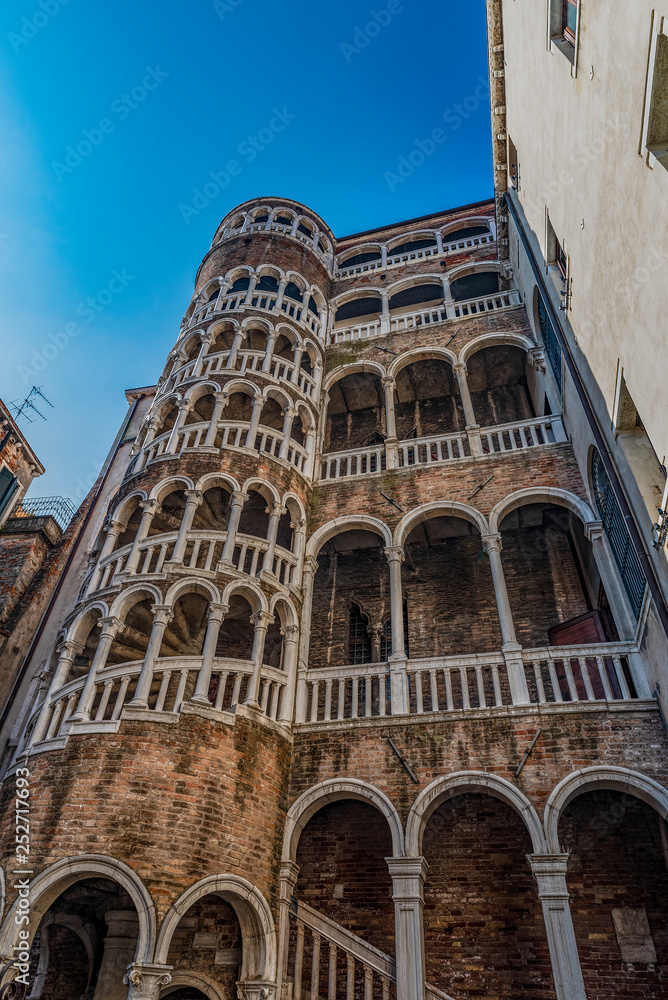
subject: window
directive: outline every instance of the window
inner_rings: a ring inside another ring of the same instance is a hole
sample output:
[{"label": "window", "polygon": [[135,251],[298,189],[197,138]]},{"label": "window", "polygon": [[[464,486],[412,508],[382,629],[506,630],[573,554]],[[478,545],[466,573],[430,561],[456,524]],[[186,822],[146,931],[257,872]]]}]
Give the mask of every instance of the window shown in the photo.
[{"label": "window", "polygon": [[538,297],[538,311],[541,334],[546,355],[549,361],[559,388],[561,391],[562,385],[562,352],[544,302],[542,296]]},{"label": "window", "polygon": [[662,506],[666,483],[666,470],[656,453],[627,385],[623,369],[620,365],[614,409],[614,422],[617,444],[622,449],[652,521],[656,518],[657,508]]},{"label": "window", "polygon": [[352,603],[349,615],[349,664],[354,665],[372,662],[372,646],[368,626],[368,619],[361,611],[358,605]]},{"label": "window", "polygon": [[548,215],[546,215],[546,258],[548,265],[548,270],[556,289],[561,297],[560,309],[568,310],[570,295],[570,283],[569,262],[564,242],[558,238]]},{"label": "window", "polygon": [[[391,618],[388,617],[383,624],[380,639],[380,658],[382,662],[387,661],[392,653],[392,639]],[[404,599],[403,606],[404,653],[407,657],[409,656],[408,635],[408,620],[407,603]]]},{"label": "window", "polygon": [[658,163],[668,170],[668,17],[662,18],[655,14],[655,23],[653,27],[645,103],[645,116],[643,130],[643,144],[650,167]]},{"label": "window", "polygon": [[510,136],[508,136],[508,169],[509,181],[512,187],[517,190],[519,186],[519,167],[517,150]]},{"label": "window", "polygon": [[629,535],[622,513],[619,507],[606,471],[598,451],[594,451],[592,467],[593,492],[598,513],[601,519],[635,617],[638,621],[643,600],[646,583],[637,553]]},{"label": "window", "polygon": [[0,471],[0,518],[7,509],[9,504],[18,486],[18,482],[16,478],[7,467],[3,467]]},{"label": "window", "polygon": [[301,302],[303,301],[303,294],[299,287],[294,282],[290,281],[287,285],[285,291],[285,296],[296,301]]},{"label": "window", "polygon": [[562,30],[563,38],[570,44],[575,47],[578,19],[578,0],[563,0],[562,15]]},{"label": "window", "polygon": [[555,262],[560,273],[564,281],[567,281],[568,277],[568,266],[567,257],[558,239],[555,238]]}]

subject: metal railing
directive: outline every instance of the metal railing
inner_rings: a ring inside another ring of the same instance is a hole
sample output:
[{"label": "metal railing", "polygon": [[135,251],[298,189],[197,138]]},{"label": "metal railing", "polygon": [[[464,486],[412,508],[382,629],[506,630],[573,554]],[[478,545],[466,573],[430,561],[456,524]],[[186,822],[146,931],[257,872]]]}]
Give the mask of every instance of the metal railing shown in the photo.
[{"label": "metal railing", "polygon": [[75,514],[77,509],[70,499],[57,496],[52,497],[23,499],[17,506],[11,514],[11,518],[27,518],[52,517],[64,531]]}]

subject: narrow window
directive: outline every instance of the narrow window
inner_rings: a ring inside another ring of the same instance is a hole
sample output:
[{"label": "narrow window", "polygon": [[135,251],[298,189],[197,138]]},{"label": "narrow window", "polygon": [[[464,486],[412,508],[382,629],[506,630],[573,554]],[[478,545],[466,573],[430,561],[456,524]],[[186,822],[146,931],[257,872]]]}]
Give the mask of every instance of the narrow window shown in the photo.
[{"label": "narrow window", "polygon": [[562,354],[561,347],[558,341],[545,304],[541,295],[538,300],[538,306],[539,322],[544,349],[554,374],[555,378],[560,390],[562,386]]},{"label": "narrow window", "polygon": [[372,662],[372,647],[367,618],[361,611],[358,605],[352,603],[349,615],[349,664],[354,665]]},{"label": "narrow window", "polygon": [[5,511],[18,486],[16,478],[7,467],[3,467],[0,471],[0,516]]},{"label": "narrow window", "polygon": [[668,17],[662,19],[659,26],[660,30],[653,33],[651,47],[647,89],[645,119],[643,134],[644,145],[650,156],[650,166],[657,162],[668,169]]},{"label": "narrow window", "polygon": [[592,469],[593,491],[596,506],[609,542],[636,620],[639,618],[645,590],[646,582],[640,563],[599,452],[594,450]]},{"label": "narrow window", "polygon": [[567,257],[559,240],[555,238],[555,262],[564,281],[566,281],[568,277],[568,270]]},{"label": "narrow window", "polygon": [[518,189],[519,185],[519,169],[517,149],[510,136],[508,136],[508,171],[510,184],[514,189]]},{"label": "narrow window", "polygon": [[563,0],[562,15],[562,28],[563,38],[570,44],[575,47],[578,21],[578,0]]}]

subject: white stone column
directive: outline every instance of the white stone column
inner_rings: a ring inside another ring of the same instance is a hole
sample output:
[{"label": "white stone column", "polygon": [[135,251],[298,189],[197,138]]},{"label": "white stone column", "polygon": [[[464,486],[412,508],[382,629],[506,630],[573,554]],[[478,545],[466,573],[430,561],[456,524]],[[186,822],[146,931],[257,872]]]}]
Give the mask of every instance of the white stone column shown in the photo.
[{"label": "white stone column", "polygon": [[384,550],[389,565],[390,579],[392,646],[392,652],[388,659],[390,671],[391,699],[391,715],[403,715],[409,712],[407,661],[405,652],[401,568],[404,558],[403,548],[399,546],[390,546]]},{"label": "white stone column", "polygon": [[270,230],[274,220],[275,216],[273,211],[269,211],[267,219],[265,226],[265,230],[268,231]]},{"label": "white stone column", "polygon": [[313,367],[313,375],[315,386],[315,400],[317,403],[320,393],[322,384],[323,372],[323,365],[321,359],[317,358]]},{"label": "white stone column", "polygon": [[316,464],[316,430],[313,425],[306,430],[305,445],[305,449],[307,456],[304,468],[304,475],[310,479],[315,479],[317,475],[315,466]]},{"label": "white stone column", "polygon": [[278,284],[278,290],[276,304],[275,309],[280,312],[282,306],[285,290],[288,282],[286,278],[281,278]]},{"label": "white stone column", "polygon": [[248,498],[248,494],[242,491],[234,491],[232,494],[227,530],[227,535],[219,563],[219,567],[232,567],[232,559],[236,542],[236,536],[238,529],[243,508]]},{"label": "white stone column", "polygon": [[132,963],[123,979],[124,984],[129,987],[126,995],[128,1000],[159,1000],[162,989],[171,983],[173,966],[161,965]]},{"label": "white stone column", "polygon": [[70,640],[63,643],[58,647],[59,659],[50,684],[42,705],[39,717],[30,738],[30,746],[40,742],[44,737],[50,717],[49,711],[50,705],[50,695],[56,692],[65,684],[75,656],[82,651],[84,645]]},{"label": "white stone column", "polygon": [[381,248],[381,267],[385,267],[387,263],[387,246],[383,245]]},{"label": "white stone column", "polygon": [[213,603],[209,605],[207,621],[207,628],[203,645],[202,664],[197,679],[195,690],[190,700],[195,703],[207,706],[211,705],[208,695],[213,665],[220,629],[225,617],[229,610],[229,605]]},{"label": "white stone column", "polygon": [[390,318],[389,297],[389,293],[385,291],[381,291],[381,300],[382,304],[380,320],[381,328],[381,333],[383,334],[389,333],[390,329]]},{"label": "white stone column", "polygon": [[291,724],[293,719],[297,674],[299,626],[295,624],[286,626],[280,630],[283,637],[283,655],[282,662],[284,671],[287,677],[287,681],[285,686],[279,714],[278,721],[284,724]]},{"label": "white stone column", "polygon": [[437,253],[443,253],[443,240],[441,232],[436,232],[435,237],[437,248]]},{"label": "white stone column", "polygon": [[513,705],[530,704],[530,699],[521,652],[521,646],[517,641],[501,558],[502,541],[500,533],[481,536],[484,549],[489,558],[503,642],[503,650]]},{"label": "white stone column", "polygon": [[261,369],[262,372],[266,373],[270,372],[273,358],[273,354],[276,342],[278,338],[278,333],[274,330],[269,335],[267,339],[266,350]]},{"label": "white stone column", "polygon": [[75,714],[71,717],[71,721],[84,722],[90,721],[90,713],[95,694],[95,686],[98,674],[105,666],[108,654],[115,637],[124,623],[112,616],[99,619],[98,625],[102,628],[99,641],[79,701]]},{"label": "white stone column", "polygon": [[214,391],[215,402],[210,424],[204,442],[204,447],[213,448],[218,428],[218,424],[221,418],[224,409],[229,397],[225,391]]},{"label": "white stone column", "polygon": [[236,365],[237,356],[245,335],[245,331],[239,327],[235,332],[232,345],[228,357],[226,367],[228,369],[235,369]]},{"label": "white stone column", "polygon": [[424,858],[393,858],[386,858],[393,884],[393,898],[395,905],[395,930],[397,997],[403,1000],[425,1000],[425,956],[423,922],[423,888],[429,866]]},{"label": "white stone column", "polygon": [[542,905],[557,1000],[586,1000],[586,996],[575,935],[571,916],[566,878],[568,855],[527,855],[528,860],[538,885],[538,893]]},{"label": "white stone column", "polygon": [[476,420],[467,380],[467,364],[459,363],[453,366],[457,378],[466,424],[466,430],[472,455],[477,456],[483,454],[482,445],[480,437],[480,428]]},{"label": "white stone column", "polygon": [[178,410],[178,414],[170,435],[164,454],[176,454],[178,439],[179,432],[185,423],[187,416],[193,408],[193,403],[189,400],[183,400],[179,403]]},{"label": "white stone column", "polygon": [[303,569],[303,557],[305,545],[306,527],[306,520],[303,518],[297,521],[293,521],[289,524],[293,532],[293,538],[292,551],[296,561],[294,572],[291,582],[291,587],[298,588],[301,586],[301,582]]},{"label": "white stone column", "polygon": [[309,556],[304,559],[302,586],[302,608],[300,646],[299,651],[295,721],[299,723],[306,722],[306,714],[308,698],[307,677],[313,595],[314,578],[318,567],[315,557]]},{"label": "white stone column", "polygon": [[97,590],[103,571],[102,563],[114,551],[118,538],[123,531],[125,527],[119,520],[113,518],[106,524],[106,537],[102,548],[97,559],[97,564],[89,582],[86,594],[87,596]]},{"label": "white stone column", "polygon": [[284,411],[284,421],[282,430],[283,438],[280,448],[278,458],[283,460],[287,460],[291,437],[291,433],[294,420],[297,415],[296,409],[288,406]]},{"label": "white stone column", "polygon": [[93,1000],[126,1000],[128,992],[124,984],[126,969],[133,960],[136,950],[139,927],[138,916],[135,910],[109,910],[103,915],[107,926],[107,932],[104,939],[102,959],[97,979]]},{"label": "white stone column", "polygon": [[262,410],[266,401],[264,397],[260,395],[256,395],[253,399],[251,417],[249,429],[246,436],[245,447],[251,449],[255,449],[255,443]]},{"label": "white stone column", "polygon": [[251,658],[253,662],[253,672],[247,692],[244,704],[260,710],[259,700],[263,654],[266,634],[269,624],[273,623],[275,619],[269,612],[259,611],[251,617],[254,627],[254,634]]},{"label": "white stone column", "polygon": [[258,280],[258,276],[254,273],[250,278],[249,285],[244,302],[245,306],[251,304],[252,298],[255,291],[256,285]]},{"label": "white stone column", "polygon": [[185,490],[186,503],[184,513],[177,538],[171,558],[165,566],[168,568],[174,565],[180,565],[183,561],[188,539],[188,533],[191,529],[197,508],[202,504],[203,494],[200,490]]},{"label": "white stone column", "polygon": [[386,439],[385,444],[387,469],[393,469],[397,468],[399,464],[398,453],[398,443],[396,427],[395,400],[395,395],[396,383],[394,378],[389,376],[382,379],[386,420]]},{"label": "white stone column", "polygon": [[297,384],[299,379],[300,369],[301,362],[304,350],[304,346],[300,343],[297,343],[294,353],[293,359],[294,367],[290,380],[293,384]]},{"label": "white stone column", "polygon": [[153,518],[160,508],[159,502],[155,499],[141,502],[139,506],[142,510],[142,515],[136,535],[122,571],[122,573],[132,574],[136,572],[139,556],[139,546],[147,537]]},{"label": "white stone column", "polygon": [[292,984],[287,983],[289,951],[290,921],[290,910],[292,899],[297,883],[299,871],[299,866],[293,861],[281,862],[280,871],[279,933],[278,950],[278,969],[279,983],[281,987],[281,1000],[286,1000],[291,995],[289,991]]},{"label": "white stone column", "polygon": [[192,373],[193,378],[202,376],[201,375],[205,357],[210,347],[216,338],[211,334],[202,334],[200,350]]},{"label": "white stone column", "polygon": [[165,630],[172,618],[172,607],[164,605],[155,605],[151,608],[154,615],[151,634],[138,681],[134,697],[130,703],[131,707],[148,709],[148,697],[152,686],[155,663],[159,655]]},{"label": "white stone column", "polygon": [[275,502],[269,513],[269,521],[267,535],[268,547],[264,555],[262,568],[262,572],[271,573],[273,576],[273,565],[277,536],[280,519],[286,512],[286,508]]}]

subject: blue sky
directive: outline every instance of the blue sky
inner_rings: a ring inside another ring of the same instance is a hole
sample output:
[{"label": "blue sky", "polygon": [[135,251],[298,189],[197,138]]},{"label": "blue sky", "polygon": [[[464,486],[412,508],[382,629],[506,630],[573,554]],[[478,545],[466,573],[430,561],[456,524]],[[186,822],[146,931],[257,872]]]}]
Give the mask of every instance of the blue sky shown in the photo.
[{"label": "blue sky", "polygon": [[[0,16],[0,304],[3,341],[0,394],[7,403],[24,397],[35,382],[54,404],[46,421],[20,424],[48,472],[33,484],[31,496],[65,495],[79,502],[103,461],[127,409],[123,389],[155,383],[191,296],[195,272],[221,218],[235,205],[251,197],[276,193],[304,202],[320,214],[339,236],[492,196],[484,0],[382,0],[374,5],[352,0],[189,0],[116,0],[110,4],[68,0],[4,0]],[[400,181],[397,168],[418,143],[427,154],[422,165]],[[214,173],[225,186],[205,204],[194,196]],[[440,127],[446,139],[429,145],[430,134]],[[230,159],[240,164],[234,177],[224,177]],[[282,132],[266,132],[278,111]]]}]

